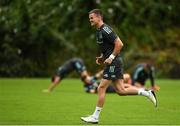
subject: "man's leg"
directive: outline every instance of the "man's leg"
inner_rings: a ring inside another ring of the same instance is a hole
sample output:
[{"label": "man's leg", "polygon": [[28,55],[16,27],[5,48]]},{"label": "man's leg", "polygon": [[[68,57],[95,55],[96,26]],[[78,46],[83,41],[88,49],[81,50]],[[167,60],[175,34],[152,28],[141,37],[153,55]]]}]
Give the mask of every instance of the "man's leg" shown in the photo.
[{"label": "man's leg", "polygon": [[104,104],[106,91],[107,88],[112,81],[110,80],[102,79],[100,85],[98,87],[98,97],[97,106],[102,108]]},{"label": "man's leg", "polygon": [[96,108],[94,112],[91,116],[85,117],[81,117],[81,121],[82,120],[89,123],[98,123],[98,119],[102,108],[104,104],[106,91],[107,88],[111,82],[111,80],[102,79],[100,84],[98,88],[98,99]]},{"label": "man's leg", "polygon": [[157,102],[156,97],[153,91],[149,90],[147,91],[142,88],[140,88],[133,86],[130,85],[126,87],[125,86],[123,83],[123,79],[119,79],[115,81],[115,86],[116,90],[119,95],[140,95],[145,96],[151,100],[155,106],[156,108],[157,106]]},{"label": "man's leg", "polygon": [[83,76],[88,76],[89,75],[87,71],[88,70],[85,70],[81,72],[80,75]]},{"label": "man's leg", "polygon": [[119,79],[115,81],[114,82],[114,86],[115,84],[116,91],[119,91],[117,93],[120,95],[137,95],[138,93],[139,88],[138,90],[138,88],[130,85],[124,84],[124,80],[123,79]]}]

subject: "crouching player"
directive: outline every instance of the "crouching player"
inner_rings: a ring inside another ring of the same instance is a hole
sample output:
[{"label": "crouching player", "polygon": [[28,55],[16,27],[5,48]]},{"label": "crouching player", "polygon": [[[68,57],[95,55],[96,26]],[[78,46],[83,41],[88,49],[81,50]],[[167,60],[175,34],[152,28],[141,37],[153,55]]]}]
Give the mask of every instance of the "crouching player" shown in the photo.
[{"label": "crouching player", "polygon": [[57,85],[60,84],[61,80],[65,78],[68,74],[75,70],[80,76],[82,81],[83,81],[85,89],[86,92],[91,93],[95,93],[95,87],[97,87],[93,85],[96,85],[92,83],[96,83],[92,80],[92,77],[90,77],[86,69],[86,67],[82,59],[78,58],[73,58],[67,61],[57,69],[53,77],[52,76],[52,81],[48,88],[43,90],[44,93],[47,93],[52,92]]},{"label": "crouching player", "polygon": [[155,85],[155,81],[154,77],[155,71],[153,66],[147,63],[143,63],[139,64],[136,66],[134,71],[132,75],[132,85],[136,86],[137,87],[145,88],[147,89],[147,87],[145,87],[146,82],[145,84],[145,82],[149,79],[150,79],[151,86],[150,88],[155,91],[161,90],[159,89],[161,88],[157,85]]}]

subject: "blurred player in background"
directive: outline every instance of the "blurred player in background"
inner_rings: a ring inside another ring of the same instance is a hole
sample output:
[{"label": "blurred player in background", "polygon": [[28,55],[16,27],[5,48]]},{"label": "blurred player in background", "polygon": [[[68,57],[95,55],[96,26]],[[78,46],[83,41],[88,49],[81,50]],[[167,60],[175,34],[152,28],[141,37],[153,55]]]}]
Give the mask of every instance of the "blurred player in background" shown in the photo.
[{"label": "blurred player in background", "polygon": [[96,89],[94,88],[98,87],[96,85],[96,81],[94,81],[94,80],[88,73],[86,69],[86,67],[82,59],[78,58],[73,58],[67,61],[57,69],[51,80],[52,81],[48,88],[49,89],[44,89],[43,92],[46,93],[52,92],[57,85],[60,84],[61,80],[62,80],[70,73],[75,70],[80,76],[80,77],[84,84],[84,88],[86,92],[91,93],[95,93]]},{"label": "blurred player in background", "polygon": [[133,70],[132,79],[132,85],[136,86],[137,87],[141,87],[146,88],[145,85],[147,83],[145,83],[149,78],[150,80],[151,85],[151,89],[152,89],[156,91],[157,91],[161,88],[157,85],[155,85],[155,79],[154,74],[155,76],[155,70],[153,66],[147,63],[143,63],[139,64],[136,66],[134,72]]}]

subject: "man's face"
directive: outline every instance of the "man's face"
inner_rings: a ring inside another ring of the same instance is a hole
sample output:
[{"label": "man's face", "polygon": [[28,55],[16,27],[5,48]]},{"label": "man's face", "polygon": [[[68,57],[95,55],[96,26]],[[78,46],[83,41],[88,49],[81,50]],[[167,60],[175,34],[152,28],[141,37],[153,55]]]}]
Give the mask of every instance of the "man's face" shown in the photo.
[{"label": "man's face", "polygon": [[91,26],[97,26],[97,24],[99,23],[100,19],[102,18],[94,13],[90,13],[92,14],[89,14],[89,19]]}]

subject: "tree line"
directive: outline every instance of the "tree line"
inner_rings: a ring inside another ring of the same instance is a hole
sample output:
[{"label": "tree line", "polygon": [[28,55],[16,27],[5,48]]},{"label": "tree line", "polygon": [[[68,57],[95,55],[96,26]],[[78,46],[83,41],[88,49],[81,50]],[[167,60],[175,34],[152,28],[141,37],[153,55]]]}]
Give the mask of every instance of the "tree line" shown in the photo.
[{"label": "tree line", "polygon": [[0,3],[0,77],[46,77],[51,75],[56,68],[67,60],[73,57],[78,57],[83,58],[89,71],[93,73],[97,71],[100,67],[95,64],[95,58],[97,54],[97,47],[95,37],[95,29],[91,28],[89,23],[88,12],[92,9],[97,8],[101,9],[104,15],[104,19],[109,25],[113,27],[115,31],[120,37],[124,44],[121,54],[123,55],[125,72],[131,72],[136,64],[143,62],[150,62],[155,66],[157,75],[159,77],[180,78],[180,50],[179,52],[180,44],[180,18],[179,14],[180,10],[178,0],[141,0],[137,1],[127,0],[112,0],[114,1],[104,0],[87,1],[83,0],[54,0],[50,1],[38,0],[1,0]]}]

